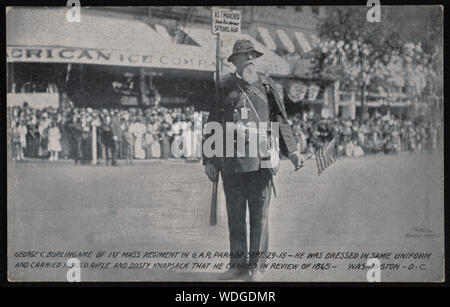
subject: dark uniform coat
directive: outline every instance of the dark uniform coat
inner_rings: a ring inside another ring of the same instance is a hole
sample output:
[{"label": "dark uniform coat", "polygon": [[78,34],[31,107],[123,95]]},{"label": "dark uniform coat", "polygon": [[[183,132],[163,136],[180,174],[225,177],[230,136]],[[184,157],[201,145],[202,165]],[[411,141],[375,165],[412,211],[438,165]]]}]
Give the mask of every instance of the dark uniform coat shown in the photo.
[{"label": "dark uniform coat", "polygon": [[[212,108],[208,121],[225,122],[243,122],[245,125],[248,121],[257,123],[262,121],[269,122],[277,122],[279,125],[280,157],[285,158],[293,154],[296,150],[297,145],[287,115],[283,102],[279,96],[274,81],[267,77],[260,75],[260,80],[251,85],[234,74],[231,74],[220,88],[220,108]],[[261,157],[236,157],[236,155],[232,158],[204,157],[204,163],[211,161],[220,169],[224,172],[245,172],[258,170],[261,162]],[[245,104],[248,109],[248,119],[242,119],[241,114],[241,109]],[[226,149],[225,143],[226,137],[225,124],[223,128],[224,134],[224,157]],[[252,105],[245,101],[249,99],[252,101]],[[247,96],[242,93],[242,89],[246,92]]]}]

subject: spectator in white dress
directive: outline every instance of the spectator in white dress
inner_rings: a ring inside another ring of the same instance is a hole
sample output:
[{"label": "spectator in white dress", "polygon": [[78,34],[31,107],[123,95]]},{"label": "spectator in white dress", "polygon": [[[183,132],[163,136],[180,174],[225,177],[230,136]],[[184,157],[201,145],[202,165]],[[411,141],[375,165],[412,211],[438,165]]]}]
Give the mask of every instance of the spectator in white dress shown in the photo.
[{"label": "spectator in white dress", "polygon": [[146,133],[147,129],[145,125],[141,121],[139,117],[136,117],[133,123],[130,125],[129,130],[135,137],[134,150],[134,154],[136,159],[145,159],[145,151],[143,147],[143,135]]},{"label": "spectator in white dress", "polygon": [[52,121],[50,128],[48,130],[48,150],[50,153],[49,161],[57,161],[58,159],[59,152],[61,151],[61,145],[60,141],[61,137],[60,131],[56,123],[56,121]]},{"label": "spectator in white dress", "polygon": [[13,139],[15,150],[16,156],[16,160],[24,160],[24,151],[26,147],[26,140],[27,128],[23,121],[19,120],[16,125],[13,129]]}]

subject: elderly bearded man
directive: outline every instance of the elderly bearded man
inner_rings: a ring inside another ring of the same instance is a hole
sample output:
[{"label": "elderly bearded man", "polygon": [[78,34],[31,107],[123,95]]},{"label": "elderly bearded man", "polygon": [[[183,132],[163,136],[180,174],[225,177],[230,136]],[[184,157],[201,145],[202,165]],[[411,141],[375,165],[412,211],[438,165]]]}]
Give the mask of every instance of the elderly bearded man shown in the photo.
[{"label": "elderly bearded man", "polygon": [[[263,161],[266,156],[261,154],[259,149],[257,156],[249,155],[248,129],[244,128],[246,133],[244,157],[237,155],[237,149],[233,148],[234,156],[204,158],[205,172],[211,181],[217,181],[221,170],[226,201],[231,255],[229,269],[221,275],[220,279],[227,280],[232,279],[258,281],[262,281],[264,271],[261,267],[265,260],[268,249],[268,224],[269,206],[273,184],[272,177],[274,173],[274,169],[262,166]],[[255,123],[257,127],[264,121],[269,129],[272,123],[278,123],[279,131],[279,144],[280,154],[289,158],[297,170],[303,162],[300,154],[296,150],[296,142],[282,101],[279,96],[274,81],[256,72],[254,60],[264,54],[255,50],[251,40],[237,40],[233,47],[233,53],[227,60],[236,66],[236,71],[228,76],[221,86],[220,91],[220,108],[216,113],[213,109],[208,120],[223,123],[232,123],[247,127],[249,122]],[[247,202],[249,207],[250,251],[247,247],[247,231],[246,218]],[[226,135],[224,133],[224,147],[226,147]]]}]

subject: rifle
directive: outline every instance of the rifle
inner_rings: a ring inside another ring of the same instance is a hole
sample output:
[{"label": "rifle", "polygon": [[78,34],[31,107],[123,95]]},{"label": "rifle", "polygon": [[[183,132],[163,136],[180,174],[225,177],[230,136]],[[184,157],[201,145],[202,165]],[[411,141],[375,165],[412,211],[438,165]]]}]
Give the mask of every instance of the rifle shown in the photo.
[{"label": "rifle", "polygon": [[[219,116],[222,117],[220,113],[221,108],[219,107],[220,101],[219,91],[220,89],[220,60],[221,62],[220,55],[220,33],[216,33],[216,64],[215,87],[215,95],[216,111]],[[220,176],[220,170],[218,170],[218,176],[217,180],[213,182],[212,191],[211,205],[210,212],[210,225],[217,225],[217,198],[218,184]],[[222,125],[223,123],[223,117],[222,119]]]},{"label": "rifle", "polygon": [[213,182],[212,191],[211,205],[210,214],[210,225],[212,225],[212,226],[217,224],[217,199],[218,185],[219,177],[217,180]]}]

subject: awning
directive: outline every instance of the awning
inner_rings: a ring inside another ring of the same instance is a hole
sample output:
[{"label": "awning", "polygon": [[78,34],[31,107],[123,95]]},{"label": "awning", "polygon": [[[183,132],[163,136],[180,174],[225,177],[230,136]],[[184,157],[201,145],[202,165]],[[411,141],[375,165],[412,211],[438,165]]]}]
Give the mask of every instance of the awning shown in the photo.
[{"label": "awning", "polygon": [[277,45],[273,39],[268,29],[264,27],[257,27],[258,32],[260,35],[266,47],[273,51],[274,51],[277,49]]},{"label": "awning", "polygon": [[165,45],[167,41],[149,26],[142,22],[135,20],[128,20],[98,16],[92,16],[88,9],[84,8],[81,9],[81,18],[80,22],[69,22],[65,19],[69,8],[62,7],[50,8],[28,8],[14,7],[9,10],[6,18],[7,36],[7,45],[49,46],[60,47],[86,48],[135,52],[140,51],[147,51],[161,44]]},{"label": "awning", "polygon": [[296,51],[293,43],[287,34],[283,29],[277,29],[277,34],[281,42],[286,50],[287,51],[290,53],[294,53]]},{"label": "awning", "polygon": [[261,27],[257,27],[258,33],[262,41],[267,48],[273,51],[279,50],[283,50],[289,53],[306,53],[310,52],[319,40],[316,34],[310,34],[300,30],[288,28],[270,27],[271,28]]},{"label": "awning", "polygon": [[312,50],[311,44],[309,42],[306,37],[304,33],[300,31],[296,31],[295,34],[296,39],[301,48],[304,53],[307,53]]},{"label": "awning", "polygon": [[14,7],[8,11],[6,19],[7,35],[7,62],[14,62],[77,63],[145,67],[170,68],[209,71],[215,71],[215,56],[206,50],[196,46],[173,44],[164,33],[164,29],[158,27],[156,31],[143,22],[135,20],[129,20],[91,15],[88,8],[81,8],[81,22],[68,22],[65,17],[69,9],[64,7],[52,8],[24,8]]},{"label": "awning", "polygon": [[155,27],[157,33],[165,39],[165,41],[170,42],[174,41],[173,40],[173,39],[170,35],[165,26],[158,24],[156,24]]},{"label": "awning", "polygon": [[[285,76],[290,75],[291,71],[290,65],[286,61],[258,41],[250,35],[242,33],[238,36],[227,36],[223,37],[221,46],[221,53],[225,70],[230,71],[233,69],[231,64],[226,59],[232,54],[232,50],[234,43],[237,39],[246,39],[252,41],[255,47],[255,49],[263,53],[264,55],[254,61],[259,70],[266,71],[271,75],[278,76]],[[181,27],[182,31],[198,44],[210,51],[211,54],[215,55],[216,42],[216,38],[209,29],[190,27]]]}]

